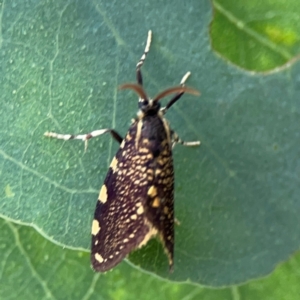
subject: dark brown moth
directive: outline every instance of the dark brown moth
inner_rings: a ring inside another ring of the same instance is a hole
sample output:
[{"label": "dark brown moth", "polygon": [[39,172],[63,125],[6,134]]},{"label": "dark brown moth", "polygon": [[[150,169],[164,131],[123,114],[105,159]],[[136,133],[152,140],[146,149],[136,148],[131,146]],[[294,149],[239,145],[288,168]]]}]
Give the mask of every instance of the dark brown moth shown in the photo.
[{"label": "dark brown moth", "polygon": [[[136,67],[137,84],[129,83],[122,85],[119,89],[131,89],[137,93],[139,97],[138,105],[139,109],[137,116],[133,121],[124,139],[114,129],[105,129],[97,130],[87,134],[79,135],[64,135],[46,131],[45,136],[66,140],[80,139],[86,142],[91,138],[109,132],[121,145],[111,163],[106,177],[99,194],[92,225],[91,262],[94,270],[101,272],[108,271],[119,263],[132,251],[143,246],[154,236],[158,236],[162,243],[168,257],[170,272],[173,268],[174,244],[174,175],[172,153],[172,147],[177,143],[189,146],[199,145],[200,141],[190,142],[183,142],[170,127],[164,116],[168,109],[186,93],[199,95],[199,91],[183,86],[190,73],[189,71],[182,79],[179,86],[171,87],[160,93],[154,98],[149,98],[143,88],[143,83],[141,69],[150,47],[152,34],[149,30],[146,46],[143,54]],[[173,98],[162,109],[159,100],[173,93]]]}]

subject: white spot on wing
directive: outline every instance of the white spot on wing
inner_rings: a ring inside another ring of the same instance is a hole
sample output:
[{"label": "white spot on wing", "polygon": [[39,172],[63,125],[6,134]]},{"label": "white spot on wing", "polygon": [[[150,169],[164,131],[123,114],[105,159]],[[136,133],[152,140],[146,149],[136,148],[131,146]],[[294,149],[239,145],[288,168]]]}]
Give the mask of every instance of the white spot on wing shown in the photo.
[{"label": "white spot on wing", "polygon": [[100,263],[102,263],[104,260],[102,256],[98,253],[95,254],[95,259]]},{"label": "white spot on wing", "polygon": [[100,230],[100,226],[98,221],[94,219],[92,225],[92,230],[91,232],[93,236],[94,234],[94,236],[98,234]]},{"label": "white spot on wing", "polygon": [[140,206],[137,210],[137,214],[139,214],[139,215],[143,213],[144,211],[143,206]]},{"label": "white spot on wing", "polygon": [[138,219],[137,218],[137,215],[135,213],[133,216],[132,214],[130,218],[134,220]]},{"label": "white spot on wing", "polygon": [[105,203],[107,200],[107,189],[105,185],[103,185],[100,191],[98,199],[100,202]]}]

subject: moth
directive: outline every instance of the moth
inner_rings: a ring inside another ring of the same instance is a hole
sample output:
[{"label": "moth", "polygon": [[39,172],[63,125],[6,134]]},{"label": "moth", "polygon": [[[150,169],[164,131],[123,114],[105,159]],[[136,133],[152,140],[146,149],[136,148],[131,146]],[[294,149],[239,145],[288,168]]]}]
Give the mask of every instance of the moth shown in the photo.
[{"label": "moth", "polygon": [[[131,89],[139,95],[138,104],[139,110],[124,139],[113,129],[100,129],[87,134],[74,135],[45,132],[45,136],[64,140],[79,139],[85,142],[86,149],[88,139],[108,133],[121,144],[111,163],[103,185],[100,190],[92,224],[91,263],[95,271],[104,272],[109,270],[118,264],[132,251],[143,246],[153,237],[158,236],[161,241],[168,258],[170,272],[173,270],[174,250],[174,173],[172,153],[172,148],[177,143],[188,146],[199,146],[201,141],[187,142],[182,141],[170,127],[164,116],[168,109],[181,98],[184,93],[196,95],[201,94],[196,90],[185,86],[185,82],[191,72],[186,73],[182,79],[180,85],[166,89],[153,98],[148,97],[143,87],[141,68],[149,51],[153,32],[149,31],[144,52],[136,66],[136,73],[137,83],[126,83],[120,86],[120,89]],[[165,107],[161,107],[160,99],[173,94],[173,96]]]}]

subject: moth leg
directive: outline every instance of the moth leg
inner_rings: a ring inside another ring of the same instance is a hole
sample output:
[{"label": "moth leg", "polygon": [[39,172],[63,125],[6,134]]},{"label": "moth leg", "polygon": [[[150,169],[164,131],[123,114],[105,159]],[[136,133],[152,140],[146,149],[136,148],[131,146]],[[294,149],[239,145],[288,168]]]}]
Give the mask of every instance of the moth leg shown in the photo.
[{"label": "moth leg", "polygon": [[143,85],[143,81],[142,77],[141,68],[144,62],[149,51],[152,37],[152,32],[153,31],[149,30],[145,49],[143,54],[138,62],[136,66],[136,73],[137,83],[141,85]]},{"label": "moth leg", "polygon": [[[176,102],[181,98],[184,93],[185,92],[180,92],[182,93],[178,93],[174,95],[172,99],[168,102],[166,106],[161,109],[161,111],[162,111],[164,115],[168,109]],[[180,83],[180,84],[183,88],[185,85],[185,83],[187,79],[191,74],[191,72],[187,72],[183,77]]]},{"label": "moth leg", "polygon": [[172,147],[173,149],[176,144],[180,144],[186,146],[198,146],[202,143],[199,141],[187,141],[189,142],[181,140],[177,134],[173,131],[171,131],[172,137]]},{"label": "moth leg", "polygon": [[115,130],[111,129],[99,129],[101,130],[96,130],[91,132],[87,134],[74,135],[68,134],[60,134],[52,132],[45,132],[44,135],[45,136],[58,139],[67,140],[65,141],[69,140],[76,139],[84,141],[85,145],[85,152],[87,148],[87,143],[89,139],[99,136],[105,133],[110,133],[113,138],[120,143],[121,143],[123,139]]}]

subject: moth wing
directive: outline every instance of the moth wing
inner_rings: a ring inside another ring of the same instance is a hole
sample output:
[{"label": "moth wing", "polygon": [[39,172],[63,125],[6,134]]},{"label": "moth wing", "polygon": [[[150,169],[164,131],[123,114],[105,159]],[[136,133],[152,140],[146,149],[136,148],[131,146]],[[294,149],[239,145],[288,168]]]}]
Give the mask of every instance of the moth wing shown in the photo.
[{"label": "moth wing", "polygon": [[169,260],[170,271],[173,266],[174,244],[174,171],[173,166],[172,151],[168,143],[162,143],[162,150],[155,160],[154,167],[154,180],[147,193],[147,208],[146,217],[151,223],[153,227],[157,229],[159,236]]},{"label": "moth wing", "polygon": [[92,230],[91,260],[93,268],[97,271],[104,272],[112,268],[125,258],[131,251],[141,246],[158,231],[146,220],[145,216],[147,197],[147,193],[149,186],[149,177],[146,172],[153,159],[149,152],[139,153],[135,150],[134,139],[128,134],[124,142],[113,159],[104,183],[100,191],[95,211]]}]

